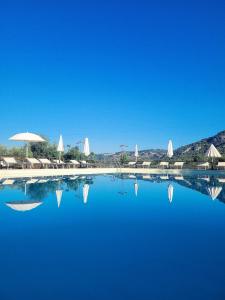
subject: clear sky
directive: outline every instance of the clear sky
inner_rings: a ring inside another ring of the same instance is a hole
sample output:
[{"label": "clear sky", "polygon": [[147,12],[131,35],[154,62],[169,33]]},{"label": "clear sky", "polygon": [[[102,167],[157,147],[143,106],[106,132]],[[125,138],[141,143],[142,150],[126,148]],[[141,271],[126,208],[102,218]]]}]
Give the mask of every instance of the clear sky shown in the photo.
[{"label": "clear sky", "polygon": [[105,152],[116,151],[122,143],[128,145],[131,150],[137,142],[142,149],[166,147],[169,138],[173,139],[175,147],[206,137],[225,129],[225,0],[183,0],[159,0],[155,1],[127,0],[33,1],[10,1],[1,1],[0,8],[0,143],[11,145],[7,138],[17,132],[29,131],[44,134],[57,142],[59,134],[63,134],[65,144],[74,144],[83,137],[89,137],[92,151]]}]

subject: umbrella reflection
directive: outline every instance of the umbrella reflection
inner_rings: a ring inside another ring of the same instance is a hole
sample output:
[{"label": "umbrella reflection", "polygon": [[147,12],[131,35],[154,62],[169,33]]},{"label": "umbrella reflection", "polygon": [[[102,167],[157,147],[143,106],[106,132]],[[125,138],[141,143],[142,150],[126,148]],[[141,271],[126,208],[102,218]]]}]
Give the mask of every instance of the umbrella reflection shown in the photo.
[{"label": "umbrella reflection", "polygon": [[212,199],[213,200],[215,200],[219,195],[222,190],[222,187],[208,187],[207,189],[208,193]]},{"label": "umbrella reflection", "polygon": [[88,199],[89,187],[89,185],[88,184],[84,184],[83,189],[83,201],[86,205]]},{"label": "umbrella reflection", "polygon": [[23,212],[32,210],[33,209],[37,207],[43,203],[40,201],[13,201],[11,202],[6,202],[5,204],[9,207],[14,210]]},{"label": "umbrella reflection", "polygon": [[138,185],[137,180],[134,184],[134,189],[136,197],[138,194],[138,187],[139,189]]},{"label": "umbrella reflection", "polygon": [[168,187],[168,197],[170,204],[173,200],[173,193],[174,189],[172,184],[169,184]]},{"label": "umbrella reflection", "polygon": [[61,202],[62,198],[63,190],[59,189],[57,190],[56,191],[56,195],[58,207],[59,209]]}]

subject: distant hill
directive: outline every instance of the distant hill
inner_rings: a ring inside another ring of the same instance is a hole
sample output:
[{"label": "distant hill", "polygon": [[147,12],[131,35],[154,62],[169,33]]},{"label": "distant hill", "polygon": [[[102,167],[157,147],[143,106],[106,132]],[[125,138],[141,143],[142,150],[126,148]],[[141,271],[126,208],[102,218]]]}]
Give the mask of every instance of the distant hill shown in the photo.
[{"label": "distant hill", "polygon": [[[211,144],[214,144],[223,156],[225,157],[225,130],[224,130],[211,137],[206,138],[184,146],[178,148],[174,151],[174,155],[173,160],[180,159],[192,161],[197,161],[202,160],[205,156],[205,154]],[[150,160],[158,160],[167,158],[167,150],[163,149],[151,149],[147,150],[139,150],[139,159],[147,161]],[[105,156],[101,154],[96,154],[96,158],[100,160],[110,160],[119,159],[121,155],[121,151],[113,154]],[[128,156],[129,160],[134,160],[134,151],[126,151],[126,155]]]},{"label": "distant hill", "polygon": [[211,144],[215,144],[213,145],[219,150],[222,155],[225,155],[225,130],[220,132],[215,135],[201,140],[184,146],[180,147],[174,151],[174,157],[179,157],[187,159],[203,157]]}]

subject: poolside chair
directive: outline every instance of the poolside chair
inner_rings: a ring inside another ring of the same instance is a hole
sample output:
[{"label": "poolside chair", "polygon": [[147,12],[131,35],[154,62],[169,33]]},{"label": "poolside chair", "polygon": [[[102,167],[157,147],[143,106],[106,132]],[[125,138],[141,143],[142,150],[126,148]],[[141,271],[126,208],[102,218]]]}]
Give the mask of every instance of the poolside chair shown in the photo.
[{"label": "poolside chair", "polygon": [[210,165],[209,166],[209,162],[205,162],[205,163],[198,164],[197,168],[198,166],[198,169],[206,169],[204,170],[209,169]]},{"label": "poolside chair", "polygon": [[175,162],[174,164],[174,168],[177,168],[180,169],[178,168],[182,169],[184,164],[184,162]]},{"label": "poolside chair", "polygon": [[65,164],[66,166],[65,162],[64,162],[61,160],[57,159],[53,159],[53,163],[56,168],[60,168],[58,167],[64,168]]},{"label": "poolside chair", "polygon": [[74,168],[81,166],[80,165],[80,163],[76,160],[70,160],[68,164],[70,166]]},{"label": "poolside chair", "polygon": [[31,168],[35,168],[35,166],[38,167],[36,166],[40,167],[41,165],[40,161],[35,158],[26,158],[26,165]]},{"label": "poolside chair", "polygon": [[84,160],[81,160],[80,162],[80,166],[81,168],[85,168],[86,167],[87,168],[88,167],[88,163]]},{"label": "poolside chair", "polygon": [[54,163],[53,163],[48,159],[44,158],[40,158],[38,159],[41,164],[42,167],[44,168],[53,167],[54,169]]},{"label": "poolside chair", "polygon": [[217,167],[217,169],[225,169],[225,162],[218,162]]},{"label": "poolside chair", "polygon": [[160,162],[159,167],[160,168],[168,168],[169,166],[169,162],[168,162],[162,161],[164,162]]},{"label": "poolside chair", "polygon": [[14,157],[2,157],[3,165],[4,166],[8,169],[11,167],[23,167],[23,165],[17,161]]},{"label": "poolside chair", "polygon": [[127,167],[135,167],[136,166],[136,162],[132,161],[130,162],[129,162],[124,166]]},{"label": "poolside chair", "polygon": [[138,165],[139,167],[148,168],[150,167],[151,163],[150,161],[145,161]]}]

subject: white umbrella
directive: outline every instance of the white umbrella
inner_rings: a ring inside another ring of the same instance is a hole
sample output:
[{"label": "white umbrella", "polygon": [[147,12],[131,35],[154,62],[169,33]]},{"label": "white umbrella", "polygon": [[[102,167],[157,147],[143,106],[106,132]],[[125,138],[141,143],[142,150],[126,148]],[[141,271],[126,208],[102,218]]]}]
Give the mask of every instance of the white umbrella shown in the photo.
[{"label": "white umbrella", "polygon": [[168,145],[167,156],[170,158],[172,158],[173,154],[173,147],[172,140],[169,140]]},{"label": "white umbrella", "polygon": [[168,197],[170,204],[172,202],[173,198],[173,193],[174,189],[172,184],[169,184],[168,187]]},{"label": "white umbrella", "polygon": [[213,201],[214,200],[215,200],[219,195],[222,190],[222,187],[208,187],[207,190],[209,194]]},{"label": "white umbrella", "polygon": [[59,152],[59,163],[61,159],[61,157],[62,152],[64,152],[64,147],[62,135],[60,135],[58,146],[57,148],[57,152]]},{"label": "white umbrella", "polygon": [[208,157],[211,157],[212,158],[212,162],[213,162],[213,158],[220,158],[221,156],[221,155],[217,149],[212,143],[206,153],[207,158]]},{"label": "white umbrella", "polygon": [[40,136],[36,134],[27,132],[25,133],[20,133],[16,134],[9,138],[9,140],[22,142],[26,142],[27,143],[26,148],[26,157],[28,157],[28,151],[29,143],[32,142],[38,143],[39,142],[44,142],[45,140]]},{"label": "white umbrella", "polygon": [[83,200],[86,205],[88,197],[89,189],[89,185],[88,184],[84,184],[83,189]]},{"label": "white umbrella", "polygon": [[5,204],[12,209],[17,211],[21,211],[22,212],[31,210],[37,207],[43,203],[39,201],[15,201],[13,202],[6,202]]},{"label": "white umbrella", "polygon": [[62,197],[63,191],[64,190],[58,190],[60,189],[56,190],[56,196],[57,200],[58,208],[60,207]]},{"label": "white umbrella", "polygon": [[138,185],[137,180],[134,185],[135,194],[137,197],[138,193]]},{"label": "white umbrella", "polygon": [[135,151],[134,155],[136,158],[136,162],[139,155],[138,150],[138,145],[136,143],[135,147]]},{"label": "white umbrella", "polygon": [[90,149],[89,142],[88,138],[85,138],[84,141],[84,145],[83,152],[85,156],[89,156],[90,154]]}]

